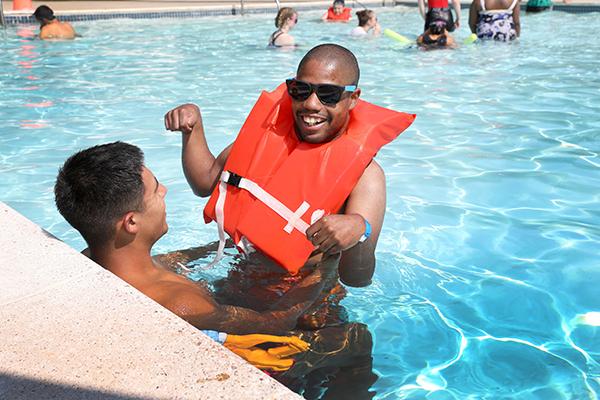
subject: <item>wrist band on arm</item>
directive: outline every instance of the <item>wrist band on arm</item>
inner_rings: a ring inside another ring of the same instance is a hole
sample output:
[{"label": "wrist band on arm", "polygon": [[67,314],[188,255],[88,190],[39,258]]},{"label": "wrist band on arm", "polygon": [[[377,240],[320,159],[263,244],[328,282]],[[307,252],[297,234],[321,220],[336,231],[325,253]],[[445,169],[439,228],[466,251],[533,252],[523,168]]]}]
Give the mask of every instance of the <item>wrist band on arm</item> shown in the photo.
[{"label": "wrist band on arm", "polygon": [[367,219],[363,217],[363,218],[365,225],[365,231],[361,237],[360,236],[359,242],[361,243],[365,241],[370,237],[372,229],[370,224]]}]

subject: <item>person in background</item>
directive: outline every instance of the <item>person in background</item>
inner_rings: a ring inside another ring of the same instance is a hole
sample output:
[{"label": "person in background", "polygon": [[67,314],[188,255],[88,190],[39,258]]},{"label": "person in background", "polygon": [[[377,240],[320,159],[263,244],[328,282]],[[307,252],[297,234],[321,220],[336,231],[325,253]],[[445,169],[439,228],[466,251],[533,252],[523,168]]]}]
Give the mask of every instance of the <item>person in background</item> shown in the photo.
[{"label": "person in background", "polygon": [[452,36],[448,32],[446,28],[447,24],[444,13],[435,14],[434,12],[430,24],[423,34],[420,35],[417,39],[417,44],[425,49],[448,48],[453,48],[457,46]]},{"label": "person in background", "polygon": [[295,38],[288,32],[294,28],[298,21],[298,14],[292,7],[283,7],[278,12],[275,19],[275,25],[277,29],[276,31],[272,33],[269,39],[269,46],[278,47],[286,47],[295,45]]},{"label": "person in background", "polygon": [[36,9],[33,15],[40,24],[40,31],[39,35],[40,39],[46,40],[50,39],[69,40],[76,38],[76,33],[73,27],[67,22],[61,22],[55,17],[52,9],[48,6],[42,5]]},{"label": "person in background", "polygon": [[550,0],[529,0],[527,3],[526,8],[526,12],[529,13],[535,13],[540,12],[546,10],[552,9],[552,1]]},{"label": "person in background", "polygon": [[381,28],[378,22],[376,14],[373,10],[366,9],[356,12],[358,19],[358,26],[353,29],[350,34],[354,37],[363,37],[367,36],[370,32],[372,36],[379,36],[381,32]]},{"label": "person in background", "polygon": [[326,22],[347,22],[351,19],[351,15],[352,9],[345,6],[344,0],[335,0],[332,6],[322,15],[321,19]]},{"label": "person in background", "polygon": [[520,35],[520,0],[474,0],[470,6],[469,25],[472,33],[475,33],[479,39],[486,40],[491,40],[507,42],[517,39]]},{"label": "person in background", "polygon": [[448,32],[453,32],[455,29],[460,27],[461,9],[460,0],[452,0],[453,7],[456,14],[456,19],[452,14],[449,8],[449,4],[448,0],[427,0],[427,11],[425,11],[425,0],[418,0],[418,6],[421,16],[425,19],[424,30],[427,30],[432,19],[432,13],[438,13],[441,11],[447,11],[449,15],[446,28]]}]

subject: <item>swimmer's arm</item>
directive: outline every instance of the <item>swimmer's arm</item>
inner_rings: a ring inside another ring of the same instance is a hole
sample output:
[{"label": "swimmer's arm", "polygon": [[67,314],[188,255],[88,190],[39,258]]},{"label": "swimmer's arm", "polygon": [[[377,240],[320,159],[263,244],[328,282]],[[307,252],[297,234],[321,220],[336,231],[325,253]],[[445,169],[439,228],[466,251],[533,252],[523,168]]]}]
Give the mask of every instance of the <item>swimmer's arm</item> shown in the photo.
[{"label": "swimmer's arm", "polygon": [[[214,242],[201,246],[193,247],[186,249],[178,250],[163,254],[156,255],[152,257],[164,267],[170,270],[175,271],[183,265],[184,266],[194,260],[207,257],[211,252],[215,252],[218,246],[218,242]],[[233,242],[227,239],[225,247],[229,248],[233,247]]]},{"label": "swimmer's arm", "polygon": [[478,14],[479,10],[479,2],[476,0],[474,0],[471,4],[469,12],[469,26],[472,33],[476,33],[477,19]]},{"label": "swimmer's arm", "polygon": [[519,37],[520,37],[521,30],[520,19],[520,0],[519,0],[515,6],[513,10],[513,21],[515,26],[515,30],[518,38]]},{"label": "swimmer's arm", "polygon": [[461,4],[460,0],[452,0],[454,11],[455,9],[456,16],[455,25],[458,29],[460,27],[461,11]]},{"label": "swimmer's arm", "polygon": [[[375,262],[374,252],[383,221],[385,210],[385,177],[382,168],[373,160],[367,168],[346,201],[346,206],[343,214],[334,214],[323,217],[308,228],[306,232],[307,237],[319,252],[327,254],[341,253],[341,260],[339,264],[339,272],[340,280],[346,285],[360,287],[369,285],[374,272]],[[366,230],[365,219],[370,223],[372,229],[370,237],[362,243],[358,241]]]},{"label": "swimmer's arm", "polygon": [[[342,253],[339,268],[340,280],[346,285],[358,287],[370,286],[375,267],[375,250],[384,219],[386,204],[386,196],[385,175],[383,169],[373,160],[365,171],[347,200],[345,213],[349,215],[358,214],[370,222],[372,230],[370,237],[362,243],[358,243]],[[360,235],[365,231],[361,228]]]},{"label": "swimmer's arm", "polygon": [[423,19],[427,18],[426,17],[425,5],[425,1],[423,0],[418,0],[418,6],[419,12]]},{"label": "swimmer's arm", "polygon": [[322,21],[326,21],[328,20],[327,16],[328,18],[328,11],[327,11],[322,15],[321,19]]},{"label": "swimmer's arm", "polygon": [[446,38],[447,42],[447,46],[452,48],[456,48],[457,46],[456,42],[452,36],[448,34],[447,34]]},{"label": "swimmer's arm", "polygon": [[322,270],[318,269],[283,296],[282,302],[289,302],[289,307],[276,311],[258,312],[245,308],[219,304],[213,300],[209,291],[203,287],[193,288],[177,289],[177,292],[173,287],[171,296],[163,296],[164,301],[156,300],[164,306],[199,329],[207,329],[236,334],[264,333],[271,334],[283,334],[295,328],[299,316],[311,306],[322,290],[326,279],[323,279]]},{"label": "swimmer's arm", "polygon": [[172,131],[178,131],[182,132],[182,160],[184,173],[189,184],[196,195],[203,197],[209,196],[217,183],[220,174],[231,149],[231,145],[226,148],[216,157],[211,152],[206,141],[200,110],[195,104],[184,104],[168,112],[164,118],[166,129]]}]

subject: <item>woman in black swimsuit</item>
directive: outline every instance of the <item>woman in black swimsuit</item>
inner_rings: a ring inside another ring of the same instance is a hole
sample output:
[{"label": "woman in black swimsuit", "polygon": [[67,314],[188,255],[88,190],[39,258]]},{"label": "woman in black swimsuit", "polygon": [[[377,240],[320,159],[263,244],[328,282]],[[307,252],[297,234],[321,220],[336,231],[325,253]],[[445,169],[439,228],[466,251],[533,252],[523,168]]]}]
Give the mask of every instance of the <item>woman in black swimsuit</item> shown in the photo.
[{"label": "woman in black swimsuit", "polygon": [[292,7],[284,7],[279,10],[275,19],[275,25],[278,29],[272,33],[269,39],[269,46],[279,47],[290,46],[294,46],[295,42],[294,37],[288,33],[298,22],[298,14]]}]

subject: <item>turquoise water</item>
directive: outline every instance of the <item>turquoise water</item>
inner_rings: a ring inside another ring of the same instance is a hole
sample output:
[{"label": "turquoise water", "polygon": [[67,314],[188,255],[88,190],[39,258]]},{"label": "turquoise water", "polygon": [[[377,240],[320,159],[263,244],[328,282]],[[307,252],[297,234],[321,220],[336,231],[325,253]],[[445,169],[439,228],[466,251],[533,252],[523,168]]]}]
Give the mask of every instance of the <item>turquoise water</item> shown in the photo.
[{"label": "turquoise water", "polygon": [[[180,168],[180,136],[164,132],[162,117],[167,110],[186,101],[200,104],[210,146],[216,153],[232,141],[261,89],[271,89],[293,73],[305,50],[320,42],[334,41],[353,49],[361,65],[363,98],[378,104],[419,115],[414,125],[376,157],[386,171],[388,192],[386,220],[377,250],[378,262],[374,283],[366,289],[352,289],[344,302],[352,319],[368,324],[375,338],[374,366],[379,378],[373,387],[377,399],[596,399],[600,390],[600,322],[596,313],[600,312],[600,156],[600,44],[592,33],[600,30],[597,14],[576,15],[556,12],[524,17],[521,43],[466,46],[454,51],[425,52],[403,47],[385,37],[372,41],[352,41],[347,34],[353,26],[318,24],[319,12],[301,12],[299,26],[292,32],[304,47],[292,52],[268,50],[264,45],[273,29],[271,16],[225,17],[188,20],[128,20],[75,23],[83,37],[74,42],[48,43],[26,39],[36,27],[9,27],[0,56],[0,199],[78,249],[85,244],[54,210],[52,188],[59,165],[77,149],[120,139],[139,145],[145,152],[148,166],[169,189],[167,206],[170,234],[157,243],[156,253],[202,244],[216,239],[216,227],[202,224],[201,213],[205,200],[193,197]],[[381,9],[378,16],[382,25],[413,38],[423,25],[415,10]],[[469,34],[463,26],[456,36],[461,40]],[[214,275],[225,274],[223,265]]]}]

